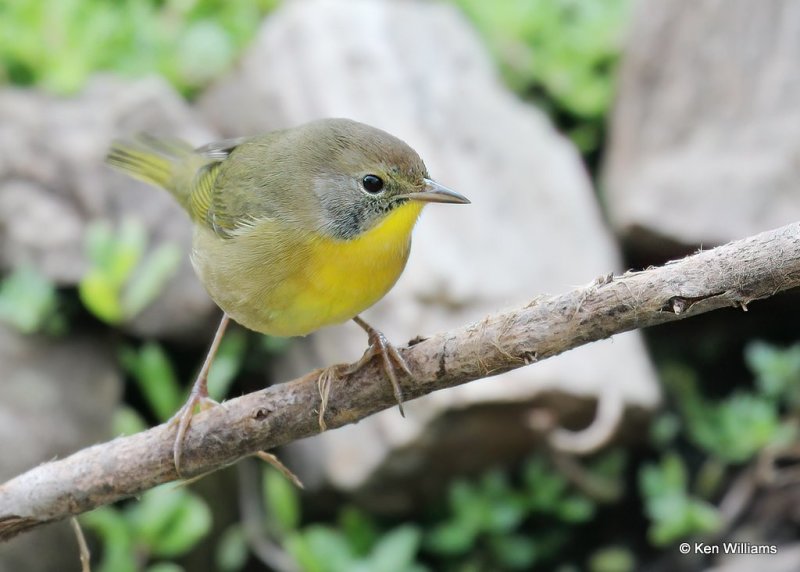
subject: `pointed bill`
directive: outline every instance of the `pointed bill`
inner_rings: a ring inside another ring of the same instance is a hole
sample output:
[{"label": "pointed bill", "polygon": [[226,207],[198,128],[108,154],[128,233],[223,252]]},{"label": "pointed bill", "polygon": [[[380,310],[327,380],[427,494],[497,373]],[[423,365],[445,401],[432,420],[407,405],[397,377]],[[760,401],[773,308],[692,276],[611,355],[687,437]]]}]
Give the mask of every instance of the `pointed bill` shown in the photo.
[{"label": "pointed bill", "polygon": [[412,200],[428,202],[448,203],[457,204],[469,204],[470,200],[458,193],[432,180],[425,178],[425,187],[423,191],[411,193],[403,197]]}]

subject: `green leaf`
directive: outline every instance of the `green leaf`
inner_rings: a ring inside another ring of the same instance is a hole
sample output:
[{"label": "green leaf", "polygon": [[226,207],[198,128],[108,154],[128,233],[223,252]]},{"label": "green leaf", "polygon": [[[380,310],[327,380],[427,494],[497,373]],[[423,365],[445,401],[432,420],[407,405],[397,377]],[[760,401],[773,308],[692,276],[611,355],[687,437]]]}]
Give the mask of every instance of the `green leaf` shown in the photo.
[{"label": "green leaf", "polygon": [[147,241],[147,235],[142,224],[132,219],[127,219],[122,222],[116,235],[111,237],[113,256],[104,264],[103,269],[112,283],[121,286],[126,283],[144,254]]},{"label": "green leaf", "polygon": [[403,572],[414,563],[421,542],[421,532],[418,527],[411,525],[402,525],[386,533],[377,543],[373,549],[368,560],[368,569],[372,572]]},{"label": "green leaf", "polygon": [[339,526],[353,550],[358,556],[366,556],[375,543],[378,536],[378,532],[375,524],[371,518],[363,512],[356,508],[351,506],[347,506],[340,512],[339,519]]},{"label": "green leaf", "polygon": [[124,290],[121,304],[124,310],[124,315],[128,318],[136,316],[157,298],[168,281],[177,274],[182,254],[181,250],[176,244],[162,244],[149,256],[141,264]]},{"label": "green leaf", "polygon": [[662,449],[673,442],[679,433],[681,428],[681,422],[679,417],[673,413],[666,412],[658,416],[650,425],[650,439],[656,447]]},{"label": "green leaf", "polygon": [[227,395],[231,385],[241,370],[246,352],[248,340],[247,334],[240,329],[232,329],[226,333],[220,345],[218,352],[213,361],[208,376],[208,387],[210,396],[219,402]]},{"label": "green leaf", "polygon": [[567,483],[565,478],[551,470],[539,456],[528,461],[523,468],[523,481],[526,487],[526,496],[530,510],[544,514],[555,514],[559,508],[560,500],[567,490]]},{"label": "green leaf", "polygon": [[85,248],[88,259],[93,266],[100,268],[106,268],[111,266],[114,255],[114,246],[112,229],[110,225],[107,221],[99,220],[91,222],[86,229],[84,238],[85,244]]},{"label": "green leaf", "polygon": [[329,561],[324,554],[319,554],[315,553],[308,539],[304,533],[294,532],[287,535],[284,540],[283,545],[284,549],[289,553],[303,572],[327,572],[331,570]]},{"label": "green leaf", "polygon": [[787,403],[793,407],[800,405],[800,343],[786,348],[780,348],[758,341],[749,344],[745,349],[745,361],[756,377],[756,384],[760,392],[770,398]]},{"label": "green leaf", "polygon": [[613,546],[600,549],[592,554],[589,561],[589,572],[633,572],[636,567],[636,562],[634,554],[628,549],[623,547],[615,547]]},{"label": "green leaf", "polygon": [[192,86],[198,86],[209,82],[229,68],[235,58],[235,47],[228,33],[217,23],[212,20],[203,20],[190,25],[180,39],[176,54],[178,71],[182,83]]},{"label": "green leaf", "polygon": [[509,532],[517,528],[526,515],[527,508],[521,496],[509,494],[508,496],[493,499],[489,502],[485,529],[490,532],[499,533]]},{"label": "green leaf", "polygon": [[92,567],[95,572],[137,572],[134,533],[124,516],[116,509],[106,506],[94,510],[81,516],[79,520],[82,526],[92,531],[100,538],[102,545],[102,557],[99,564]]},{"label": "green leaf", "polygon": [[79,285],[80,297],[85,306],[100,319],[112,324],[117,324],[138,314],[158,296],[164,285],[176,272],[180,258],[180,249],[174,244],[163,244],[142,262],[147,242],[147,235],[142,223],[127,219],[114,232],[106,221],[96,222],[89,226],[85,234],[86,252],[91,265]]},{"label": "green leaf", "polygon": [[445,556],[458,556],[466,554],[474,545],[478,533],[476,527],[466,522],[458,520],[450,520],[436,526],[425,536],[425,547],[432,552]]},{"label": "green leaf", "polygon": [[776,402],[770,398],[743,392],[738,392],[719,402],[709,402],[700,395],[695,374],[686,368],[672,366],[662,371],[664,382],[677,399],[689,439],[700,448],[724,461],[731,463],[746,462],[765,446],[773,444],[784,436]]},{"label": "green leaf", "polygon": [[282,475],[276,470],[265,467],[263,475],[263,487],[264,495],[269,511],[269,515],[278,525],[280,530],[285,534],[298,528],[301,516],[299,495],[295,487]]},{"label": "green leaf", "polygon": [[98,269],[91,269],[83,276],[79,284],[79,296],[84,306],[94,315],[106,323],[114,325],[118,324],[123,320],[124,314],[119,298],[119,287],[109,279],[107,275]]},{"label": "green leaf", "polygon": [[210,511],[204,501],[186,490],[176,488],[172,485],[165,485],[151,490],[144,494],[141,501],[128,510],[129,518],[140,539],[154,556],[163,557],[172,557],[179,556],[187,552],[199,542],[210,530],[212,522]]},{"label": "green leaf", "polygon": [[511,535],[495,536],[490,539],[490,546],[497,561],[502,564],[504,568],[511,570],[529,570],[534,564],[537,558],[537,548],[534,539],[522,535],[512,534]]},{"label": "green leaf", "polygon": [[239,524],[235,524],[228,527],[223,533],[216,547],[215,558],[217,569],[223,572],[237,572],[245,566],[249,556],[249,551],[243,527]]},{"label": "green leaf", "polygon": [[663,546],[685,537],[717,531],[722,522],[717,510],[706,502],[690,497],[687,491],[687,472],[682,460],[677,454],[669,453],[662,458],[661,463],[657,465],[651,464],[645,465],[640,472],[640,488],[643,494],[645,503],[645,512],[652,522],[648,532],[651,542],[657,546]]},{"label": "green leaf", "polygon": [[706,404],[703,417],[688,418],[688,433],[693,442],[708,452],[728,462],[741,463],[751,459],[759,450],[772,443],[779,436],[780,420],[775,403],[762,397],[744,393],[738,393],[717,404]]},{"label": "green leaf", "polygon": [[124,368],[133,376],[147,403],[160,421],[165,421],[171,417],[180,406],[182,402],[182,391],[168,355],[157,342],[149,342],[142,345],[138,351],[127,346],[121,350],[120,358]]},{"label": "green leaf", "polygon": [[4,322],[26,334],[31,334],[46,329],[47,325],[57,318],[56,310],[58,304],[56,290],[53,284],[44,276],[31,266],[22,266],[17,268],[0,283],[0,321]]},{"label": "green leaf", "polygon": [[323,572],[352,572],[357,561],[344,536],[339,531],[320,525],[312,525],[304,530],[303,535],[310,552],[322,566],[319,570]]},{"label": "green leaf", "polygon": [[590,520],[595,515],[595,506],[593,502],[582,495],[574,494],[564,498],[559,505],[558,512],[559,517],[566,522],[575,523],[581,523]]},{"label": "green leaf", "polygon": [[486,505],[477,488],[473,485],[464,480],[457,480],[450,487],[448,491],[448,499],[454,518],[465,524],[470,528],[478,530],[482,527],[486,519]]}]

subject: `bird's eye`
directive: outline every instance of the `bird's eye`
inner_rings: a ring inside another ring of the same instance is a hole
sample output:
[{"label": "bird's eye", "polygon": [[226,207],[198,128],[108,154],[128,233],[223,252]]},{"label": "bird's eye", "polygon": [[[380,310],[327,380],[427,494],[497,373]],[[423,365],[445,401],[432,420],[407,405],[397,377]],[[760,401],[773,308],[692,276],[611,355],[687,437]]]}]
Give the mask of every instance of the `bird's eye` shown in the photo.
[{"label": "bird's eye", "polygon": [[384,181],[379,177],[375,175],[369,174],[364,176],[362,180],[362,184],[365,190],[370,193],[375,194],[380,192],[384,187]]}]

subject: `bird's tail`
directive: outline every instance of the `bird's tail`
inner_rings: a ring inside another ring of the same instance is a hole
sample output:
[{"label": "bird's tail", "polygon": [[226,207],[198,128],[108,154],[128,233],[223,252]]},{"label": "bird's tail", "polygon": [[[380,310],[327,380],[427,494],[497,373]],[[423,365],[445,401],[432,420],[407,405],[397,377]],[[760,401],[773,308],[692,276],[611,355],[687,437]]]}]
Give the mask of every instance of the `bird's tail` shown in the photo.
[{"label": "bird's tail", "polygon": [[162,139],[145,134],[141,134],[132,138],[115,140],[106,157],[106,163],[135,178],[168,190],[184,207],[188,199],[181,183],[181,174],[190,168],[188,162],[195,153],[189,144],[177,139]]}]

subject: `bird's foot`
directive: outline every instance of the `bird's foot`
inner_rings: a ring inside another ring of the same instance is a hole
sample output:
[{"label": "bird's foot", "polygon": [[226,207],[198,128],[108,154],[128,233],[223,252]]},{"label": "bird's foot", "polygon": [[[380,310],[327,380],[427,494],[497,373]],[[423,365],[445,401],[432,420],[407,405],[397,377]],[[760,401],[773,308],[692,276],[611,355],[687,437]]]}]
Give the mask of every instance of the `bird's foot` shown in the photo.
[{"label": "bird's foot", "polygon": [[192,418],[197,407],[203,410],[216,406],[217,402],[209,397],[207,385],[207,379],[209,371],[229,322],[229,316],[224,312],[223,315],[201,369],[193,385],[187,400],[178,412],[167,422],[168,426],[177,425],[176,437],[173,446],[173,460],[177,475],[181,478],[181,463],[184,439]]},{"label": "bird's foot", "polygon": [[391,383],[394,395],[401,415],[405,416],[403,408],[403,395],[398,379],[398,370],[410,378],[412,374],[405,360],[394,345],[389,342],[383,333],[367,325],[364,329],[368,332],[369,346],[359,361],[351,365],[347,375],[354,373],[371,361],[374,357],[380,357],[383,370]]},{"label": "bird's foot", "polygon": [[210,397],[204,384],[198,387],[199,383],[195,383],[187,400],[181,408],[168,420],[168,426],[176,426],[177,428],[175,439],[173,445],[173,459],[176,471],[179,477],[181,477],[181,465],[183,449],[183,443],[192,418],[197,408],[201,411],[214,407],[220,404]]},{"label": "bird's foot", "polygon": [[398,379],[398,370],[408,377],[413,376],[405,360],[399,352],[387,339],[383,333],[371,327],[359,317],[353,319],[368,333],[369,347],[358,361],[352,364],[339,364],[327,367],[321,371],[317,382],[321,401],[318,420],[321,431],[325,431],[327,428],[324,417],[326,411],[332,382],[336,379],[347,377],[358,371],[376,357],[380,357],[382,368],[392,386],[393,391],[401,415],[405,416],[403,408],[403,395]]}]

